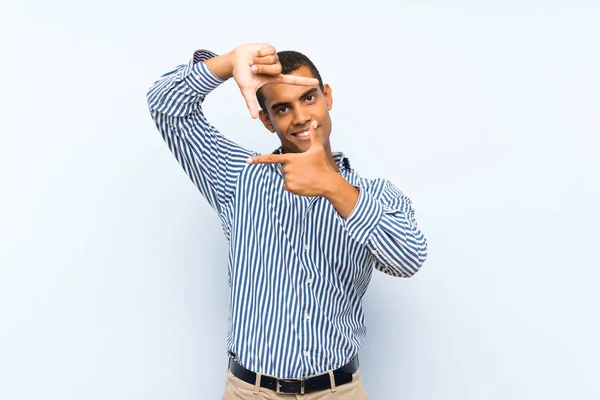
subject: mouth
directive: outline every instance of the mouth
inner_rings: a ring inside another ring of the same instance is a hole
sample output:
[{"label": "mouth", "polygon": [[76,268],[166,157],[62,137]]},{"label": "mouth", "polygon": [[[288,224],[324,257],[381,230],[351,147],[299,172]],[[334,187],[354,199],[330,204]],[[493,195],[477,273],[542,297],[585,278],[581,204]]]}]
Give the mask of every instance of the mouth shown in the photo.
[{"label": "mouth", "polygon": [[309,141],[311,140],[310,135],[310,126],[305,130],[292,133],[291,134],[292,137],[300,141]]},{"label": "mouth", "polygon": [[292,133],[291,136],[299,139],[300,140],[306,140],[310,139],[310,135],[309,130],[308,130],[300,132]]}]

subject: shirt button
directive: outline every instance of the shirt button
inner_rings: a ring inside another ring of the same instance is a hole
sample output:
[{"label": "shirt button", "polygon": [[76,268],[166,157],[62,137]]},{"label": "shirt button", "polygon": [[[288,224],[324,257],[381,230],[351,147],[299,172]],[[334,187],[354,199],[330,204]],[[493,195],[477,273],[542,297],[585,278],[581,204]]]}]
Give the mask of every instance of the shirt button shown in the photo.
[{"label": "shirt button", "polygon": [[308,251],[309,249],[309,245],[308,244],[304,244],[304,251]]},{"label": "shirt button", "polygon": [[307,358],[310,354],[308,351],[304,351],[304,354]]},{"label": "shirt button", "polygon": [[310,314],[307,313],[305,316],[306,321],[307,320],[310,320],[311,317]]},{"label": "shirt button", "polygon": [[310,284],[312,283],[312,278],[310,277],[307,278],[307,283]]}]

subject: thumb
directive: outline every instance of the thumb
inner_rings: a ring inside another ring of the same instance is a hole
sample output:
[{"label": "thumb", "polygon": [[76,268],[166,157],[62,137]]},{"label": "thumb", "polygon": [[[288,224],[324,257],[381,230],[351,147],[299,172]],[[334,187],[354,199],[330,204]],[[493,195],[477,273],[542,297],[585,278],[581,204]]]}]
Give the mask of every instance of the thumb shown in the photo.
[{"label": "thumb", "polygon": [[309,128],[309,134],[311,145],[311,147],[319,145],[324,146],[322,133],[320,133],[317,129],[319,126],[317,121],[313,120]]},{"label": "thumb", "polygon": [[249,110],[252,118],[255,119],[258,117],[259,106],[256,97],[254,88],[249,87],[240,88],[243,97],[244,97],[247,107]]}]

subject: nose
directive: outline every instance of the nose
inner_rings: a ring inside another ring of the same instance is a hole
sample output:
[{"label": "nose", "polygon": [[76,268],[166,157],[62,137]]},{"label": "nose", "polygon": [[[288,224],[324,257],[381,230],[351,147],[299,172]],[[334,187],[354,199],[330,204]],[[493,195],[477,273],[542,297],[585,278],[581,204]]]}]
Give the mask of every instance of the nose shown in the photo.
[{"label": "nose", "polygon": [[309,112],[304,107],[300,106],[301,107],[295,107],[293,117],[294,115],[293,123],[294,125],[299,126],[303,126],[307,124],[311,119],[311,116]]}]

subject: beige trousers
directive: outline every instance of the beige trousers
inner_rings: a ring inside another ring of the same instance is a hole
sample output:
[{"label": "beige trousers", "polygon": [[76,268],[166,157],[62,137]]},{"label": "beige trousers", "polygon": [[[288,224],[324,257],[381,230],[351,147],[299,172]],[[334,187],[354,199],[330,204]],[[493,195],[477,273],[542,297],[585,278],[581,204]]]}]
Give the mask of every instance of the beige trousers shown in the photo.
[{"label": "beige trousers", "polygon": [[363,385],[360,370],[353,374],[353,378],[352,382],[333,388],[301,395],[289,394],[279,394],[274,391],[250,384],[241,380],[228,371],[225,392],[221,400],[271,400],[275,399],[288,400],[369,400],[369,397]]}]

